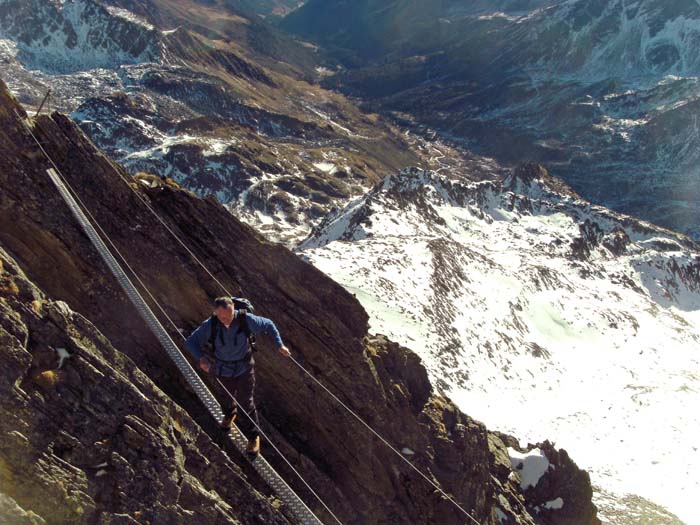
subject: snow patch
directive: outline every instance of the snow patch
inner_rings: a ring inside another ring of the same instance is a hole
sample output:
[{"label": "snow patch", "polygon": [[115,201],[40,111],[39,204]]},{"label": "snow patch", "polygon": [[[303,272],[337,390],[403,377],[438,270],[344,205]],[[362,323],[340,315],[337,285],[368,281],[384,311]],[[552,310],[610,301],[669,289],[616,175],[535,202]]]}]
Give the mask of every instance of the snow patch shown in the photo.
[{"label": "snow patch", "polygon": [[105,5],[105,7],[108,11],[112,15],[123,19],[130,22],[134,23],[148,30],[152,30],[156,28],[145,20],[128,10],[118,7],[109,5]]},{"label": "snow patch", "polygon": [[530,487],[536,487],[543,475],[550,469],[551,465],[543,452],[538,447],[528,452],[522,453],[514,449],[509,447],[508,452],[511,462],[512,468],[520,473],[521,482],[520,487],[524,490]]},{"label": "snow patch", "polygon": [[337,168],[335,164],[330,163],[326,162],[320,162],[318,163],[314,163],[313,165],[318,169],[321,171],[330,175],[336,172]]},{"label": "snow patch", "polygon": [[564,500],[560,497],[556,498],[556,499],[546,502],[544,506],[547,509],[558,510],[564,507]]},{"label": "snow patch", "polygon": [[59,347],[54,348],[54,349],[57,353],[60,359],[59,361],[58,368],[59,370],[63,365],[64,361],[72,356],[65,348]]}]

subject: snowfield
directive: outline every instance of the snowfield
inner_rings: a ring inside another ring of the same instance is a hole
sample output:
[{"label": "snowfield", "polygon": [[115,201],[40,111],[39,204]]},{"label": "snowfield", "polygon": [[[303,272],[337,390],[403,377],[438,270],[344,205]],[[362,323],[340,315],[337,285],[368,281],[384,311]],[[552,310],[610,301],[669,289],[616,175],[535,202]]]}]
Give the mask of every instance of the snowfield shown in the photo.
[{"label": "snowfield", "polygon": [[700,406],[700,251],[687,238],[587,203],[545,175],[522,172],[501,183],[453,181],[432,172],[409,170],[385,180],[383,184],[325,220],[299,248],[299,253],[354,293],[369,313],[372,332],[383,333],[421,355],[435,385],[444,390],[465,412],[496,429],[511,433],[533,443],[551,438],[591,474],[593,484],[601,489],[598,499],[603,520],[609,499],[604,493],[638,495],[664,507],[690,523],[695,519],[693,496],[700,493],[700,415],[695,407]]}]

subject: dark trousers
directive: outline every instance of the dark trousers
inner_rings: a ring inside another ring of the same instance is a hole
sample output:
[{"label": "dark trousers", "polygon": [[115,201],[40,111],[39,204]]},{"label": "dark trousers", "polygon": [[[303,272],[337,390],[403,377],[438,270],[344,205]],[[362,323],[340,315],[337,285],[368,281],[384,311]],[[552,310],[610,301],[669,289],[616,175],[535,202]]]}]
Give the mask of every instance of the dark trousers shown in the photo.
[{"label": "dark trousers", "polygon": [[[259,427],[259,422],[254,399],[255,380],[254,367],[250,367],[248,371],[236,377],[227,377],[219,376],[213,378],[216,387],[215,392],[220,402],[225,415],[237,414],[236,424],[249,441],[260,435],[255,425],[250,421],[251,417]],[[250,417],[246,416],[238,407],[229,394],[234,396],[242,408]],[[217,378],[225,386],[226,390],[218,383]]]}]

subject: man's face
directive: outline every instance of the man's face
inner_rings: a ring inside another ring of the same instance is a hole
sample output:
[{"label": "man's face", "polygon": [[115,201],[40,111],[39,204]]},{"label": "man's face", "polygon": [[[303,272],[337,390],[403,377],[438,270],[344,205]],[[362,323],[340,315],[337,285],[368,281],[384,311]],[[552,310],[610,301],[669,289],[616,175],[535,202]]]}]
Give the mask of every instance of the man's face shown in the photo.
[{"label": "man's face", "polygon": [[227,326],[231,324],[234,316],[234,312],[233,305],[229,305],[225,307],[217,307],[214,312],[218,319],[221,323]]}]

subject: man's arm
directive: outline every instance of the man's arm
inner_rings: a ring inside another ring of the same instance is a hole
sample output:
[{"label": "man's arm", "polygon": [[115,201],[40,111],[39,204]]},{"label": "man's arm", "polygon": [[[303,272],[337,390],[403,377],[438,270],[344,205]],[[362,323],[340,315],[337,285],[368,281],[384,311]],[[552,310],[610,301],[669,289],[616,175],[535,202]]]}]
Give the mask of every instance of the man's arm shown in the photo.
[{"label": "man's arm", "polygon": [[273,321],[267,318],[251,314],[247,314],[246,317],[250,331],[255,334],[270,334],[274,339],[275,343],[278,348],[284,347],[284,343],[276,326]]},{"label": "man's arm", "polygon": [[205,343],[207,343],[211,335],[211,318],[209,318],[198,327],[187,339],[185,345],[189,353],[198,361],[204,356],[202,349]]}]

